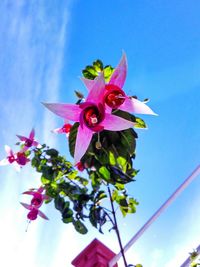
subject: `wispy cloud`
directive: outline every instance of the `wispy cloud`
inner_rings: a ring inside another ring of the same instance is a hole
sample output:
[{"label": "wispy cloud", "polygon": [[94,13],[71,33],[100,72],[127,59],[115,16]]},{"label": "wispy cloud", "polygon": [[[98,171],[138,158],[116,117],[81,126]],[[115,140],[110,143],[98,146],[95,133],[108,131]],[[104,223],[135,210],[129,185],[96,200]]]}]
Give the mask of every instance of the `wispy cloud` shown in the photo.
[{"label": "wispy cloud", "polygon": [[[5,156],[3,147],[5,143],[11,145],[16,142],[15,133],[27,135],[32,127],[36,127],[36,136],[44,142],[48,142],[51,145],[55,145],[56,141],[53,137],[49,138],[49,131],[56,126],[54,116],[50,116],[42,106],[40,102],[44,100],[49,101],[56,101],[59,97],[59,89],[62,77],[62,69],[63,65],[68,23],[69,19],[69,8],[65,1],[55,8],[54,1],[42,2],[22,1],[2,1],[0,5],[1,20],[0,29],[0,38],[1,42],[0,47],[0,103],[1,107],[0,120],[1,127],[0,138],[0,158]],[[22,267],[29,266],[33,267],[38,266],[44,266],[37,262],[38,253],[40,238],[40,227],[44,223],[42,220],[31,224],[31,230],[25,233],[26,223],[26,211],[18,204],[21,199],[20,192],[30,187],[39,185],[39,181],[37,175],[33,173],[31,169],[25,167],[23,171],[19,174],[15,174],[14,170],[4,167],[0,169],[1,200],[0,207],[2,217],[0,222],[1,248],[1,263],[6,266],[18,265]],[[54,249],[56,249],[56,243]]]}]

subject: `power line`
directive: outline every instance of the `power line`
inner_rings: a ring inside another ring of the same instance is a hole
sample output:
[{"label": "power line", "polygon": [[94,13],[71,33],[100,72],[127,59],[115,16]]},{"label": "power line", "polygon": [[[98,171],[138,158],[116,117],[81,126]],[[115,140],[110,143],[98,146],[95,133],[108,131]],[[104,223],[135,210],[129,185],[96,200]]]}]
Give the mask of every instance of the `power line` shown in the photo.
[{"label": "power line", "polygon": [[[172,203],[184,190],[200,173],[200,166],[199,164],[193,172],[192,172],[190,176],[185,179],[185,180],[174,192],[161,206],[150,218],[140,229],[131,239],[125,246],[124,248],[124,252],[125,252],[133,245],[148,228],[160,215],[166,208],[172,204]],[[119,252],[114,258],[110,260],[109,265],[109,267],[113,267],[117,262],[121,256],[121,252]]]}]

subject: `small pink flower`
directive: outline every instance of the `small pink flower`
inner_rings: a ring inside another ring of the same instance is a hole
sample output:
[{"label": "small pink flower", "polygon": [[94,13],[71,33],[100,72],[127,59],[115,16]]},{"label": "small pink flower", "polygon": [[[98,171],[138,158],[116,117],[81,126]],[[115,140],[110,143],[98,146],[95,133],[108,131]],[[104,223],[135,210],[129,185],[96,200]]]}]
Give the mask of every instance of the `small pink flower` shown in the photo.
[{"label": "small pink flower", "polygon": [[85,168],[83,164],[81,163],[83,162],[79,162],[74,166],[76,166],[78,170],[82,172],[83,170],[84,172]]},{"label": "small pink flower", "polygon": [[38,215],[44,219],[49,220],[47,216],[37,208],[31,205],[21,202],[20,203],[21,205],[27,209],[31,211],[27,214],[27,218],[30,220],[34,220],[38,218],[37,217]]},{"label": "small pink flower", "polygon": [[0,161],[0,166],[11,164],[12,164],[17,171],[19,171],[21,167],[25,165],[26,163],[30,161],[25,154],[24,151],[20,151],[16,153],[14,153],[10,147],[6,145],[5,146],[5,150],[7,154],[7,157],[4,159]]},{"label": "small pink flower", "polygon": [[61,128],[57,128],[53,130],[52,131],[52,132],[57,133],[62,133],[66,134],[67,138],[68,137],[72,126],[69,122],[68,124],[68,121],[65,121],[65,123]]},{"label": "small pink flower", "polygon": [[75,147],[75,151],[74,155],[75,163],[79,162],[86,151],[94,134],[103,130],[118,131],[124,130],[133,127],[134,123],[115,115],[111,114],[105,110],[104,101],[104,93],[105,83],[103,74],[100,74],[95,80],[94,84],[89,93],[84,103],[78,104],[69,104],[47,103],[43,103],[47,108],[59,116],[65,119],[78,122],[80,123],[78,129]]},{"label": "small pink flower", "polygon": [[17,135],[18,138],[23,142],[24,142],[24,145],[23,150],[25,151],[31,147],[34,146],[38,147],[39,145],[39,143],[34,139],[35,133],[34,129],[32,129],[29,135],[29,137],[21,136],[22,135]]},{"label": "small pink flower", "polygon": [[36,190],[34,189],[32,189],[28,191],[23,192],[23,194],[32,195],[33,197],[31,201],[31,206],[36,207],[34,208],[39,208],[43,203],[43,201],[49,199],[49,198],[46,194],[42,194],[42,193],[44,189],[45,188],[41,187],[40,188]]},{"label": "small pink flower", "polygon": [[[111,110],[113,109],[117,109],[128,112],[139,114],[145,114],[156,115],[145,103],[138,100],[132,97],[127,96],[123,90],[122,89],[124,85],[126,79],[127,71],[127,60],[126,55],[124,52],[118,65],[111,76],[109,83],[105,85],[103,89],[104,93],[104,103],[106,104],[107,108]],[[94,87],[95,80],[91,80],[84,78],[82,78],[82,80],[89,91],[92,90],[93,85]]]}]

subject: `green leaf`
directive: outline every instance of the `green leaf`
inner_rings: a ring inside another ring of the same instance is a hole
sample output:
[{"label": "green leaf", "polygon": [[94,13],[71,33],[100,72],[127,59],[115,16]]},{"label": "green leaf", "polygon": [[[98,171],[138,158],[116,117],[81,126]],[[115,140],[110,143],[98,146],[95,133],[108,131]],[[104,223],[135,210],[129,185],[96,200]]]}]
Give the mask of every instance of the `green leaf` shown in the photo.
[{"label": "green leaf", "polygon": [[139,117],[135,117],[135,123],[134,127],[136,128],[147,129],[147,125],[145,124],[144,120],[143,120],[140,118]]},{"label": "green leaf", "polygon": [[127,167],[127,163],[126,159],[122,157],[118,157],[117,160],[118,165],[120,166],[123,172],[126,172]]},{"label": "green leaf", "polygon": [[90,65],[87,65],[89,66],[85,66],[87,67],[83,70],[82,71],[83,76],[88,79],[93,79],[91,80],[96,79],[94,78],[98,76],[98,73],[94,67]]},{"label": "green leaf", "polygon": [[64,220],[68,222],[73,221],[73,211],[67,206],[66,205],[62,211],[62,220]]},{"label": "green leaf", "polygon": [[79,124],[80,123],[75,123],[70,130],[68,141],[69,145],[69,150],[72,157],[74,157],[74,153],[76,140],[77,132]]},{"label": "green leaf", "polygon": [[63,198],[58,195],[57,196],[54,200],[55,208],[62,212],[65,206],[65,202],[64,198]]},{"label": "green leaf", "polygon": [[41,176],[41,180],[42,184],[46,185],[50,183],[50,180],[46,178],[43,176]]},{"label": "green leaf", "polygon": [[101,60],[97,59],[97,60],[93,62],[93,66],[94,68],[97,72],[101,72],[103,69],[103,64]]},{"label": "green leaf", "polygon": [[72,172],[68,173],[67,177],[72,180],[74,180],[76,177],[78,173],[78,171],[74,170],[75,171],[70,171]]},{"label": "green leaf", "polygon": [[57,157],[58,155],[58,151],[55,149],[48,149],[47,151],[46,149],[46,154],[53,157]]},{"label": "green leaf", "polygon": [[104,71],[103,69],[105,81],[108,82],[109,81],[111,76],[114,71],[114,69],[111,65],[107,65],[106,67],[105,65]]},{"label": "green leaf", "polygon": [[109,152],[109,162],[111,165],[115,165],[116,163],[116,162],[115,158],[114,153],[113,154],[110,150]]},{"label": "green leaf", "polygon": [[99,172],[103,177],[107,182],[110,178],[110,173],[108,169],[104,166],[102,166],[99,170]]},{"label": "green leaf", "polygon": [[77,232],[78,232],[82,234],[86,234],[88,231],[85,225],[79,220],[73,220],[73,224]]}]

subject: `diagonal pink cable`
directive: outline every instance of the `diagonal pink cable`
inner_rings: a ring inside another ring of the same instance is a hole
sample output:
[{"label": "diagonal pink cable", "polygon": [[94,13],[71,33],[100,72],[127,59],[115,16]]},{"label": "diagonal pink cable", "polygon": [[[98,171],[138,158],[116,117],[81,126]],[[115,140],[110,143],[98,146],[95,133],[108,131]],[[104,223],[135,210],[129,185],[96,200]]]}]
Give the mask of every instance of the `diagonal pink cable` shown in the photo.
[{"label": "diagonal pink cable", "polygon": [[[125,246],[124,248],[124,252],[126,252],[140,237],[147,229],[159,216],[178,196],[178,195],[182,193],[182,192],[200,173],[200,166],[199,164],[193,172],[192,172],[190,176],[185,179],[185,180],[174,192],[161,206],[150,218],[140,229],[131,239]],[[117,262],[121,256],[121,252],[119,252],[114,258],[110,260],[109,265],[109,267],[113,267]]]},{"label": "diagonal pink cable", "polygon": [[[180,267],[189,267],[190,265],[190,256],[189,256]],[[200,244],[196,249],[197,252],[200,253]]]}]

